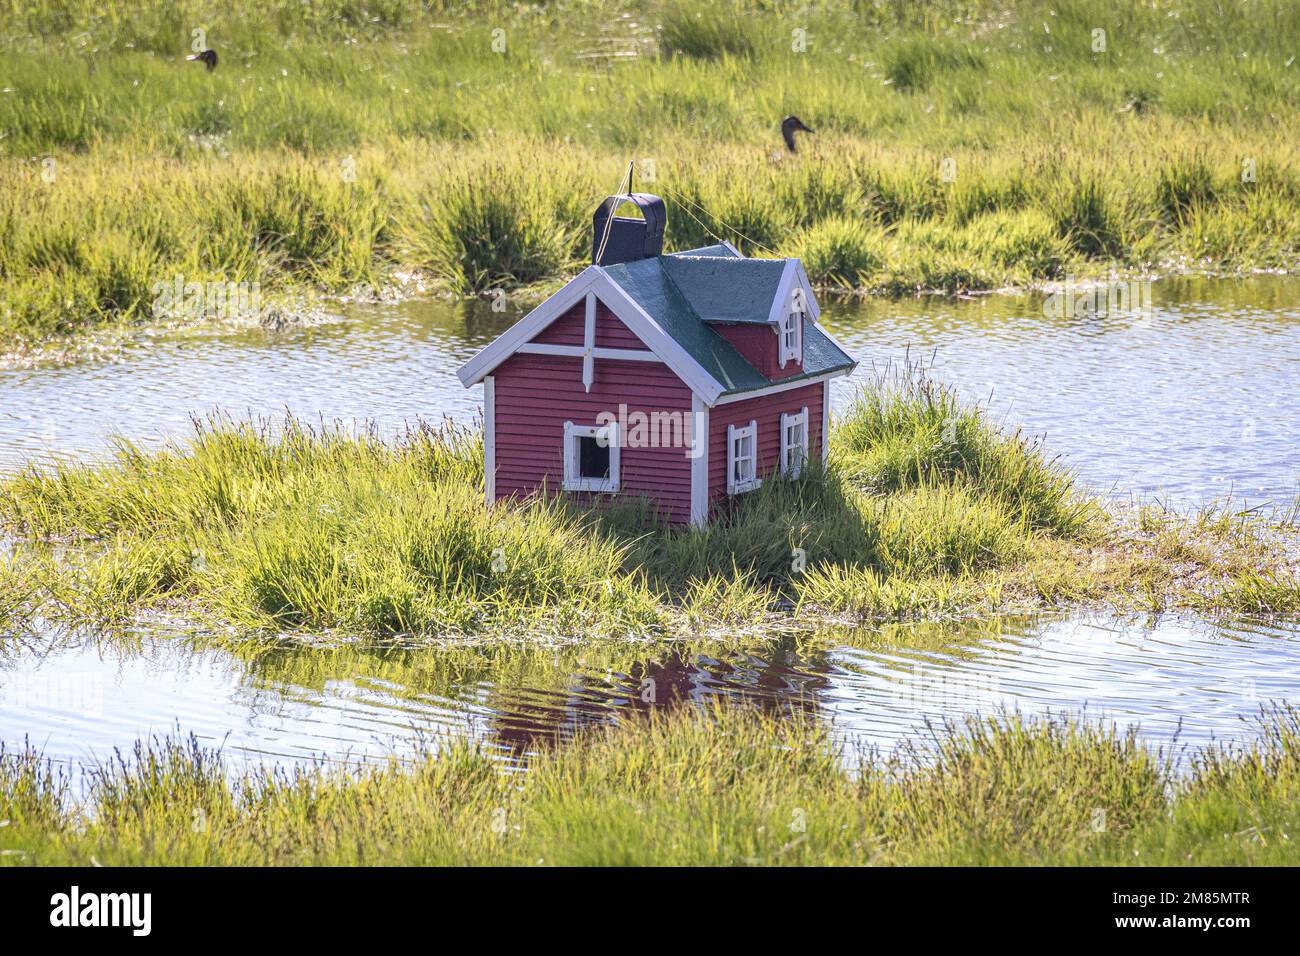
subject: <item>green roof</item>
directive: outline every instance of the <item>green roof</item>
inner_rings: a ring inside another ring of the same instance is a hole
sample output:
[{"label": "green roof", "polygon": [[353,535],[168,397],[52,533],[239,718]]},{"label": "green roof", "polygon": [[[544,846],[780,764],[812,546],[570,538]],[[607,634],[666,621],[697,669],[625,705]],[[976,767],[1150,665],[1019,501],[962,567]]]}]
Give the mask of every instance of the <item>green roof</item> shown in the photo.
[{"label": "green roof", "polygon": [[679,254],[660,257],[664,269],[694,307],[701,319],[707,322],[752,323],[767,324],[786,266],[786,259],[768,259],[725,258],[718,256],[696,256]]},{"label": "green roof", "polygon": [[[723,386],[723,394],[741,393],[774,384],[708,323],[713,322],[767,322],[787,261],[783,259],[744,259],[722,245],[605,266],[605,273]],[[853,367],[856,363],[809,318],[804,319],[804,358],[802,375],[779,379],[786,382]]]}]

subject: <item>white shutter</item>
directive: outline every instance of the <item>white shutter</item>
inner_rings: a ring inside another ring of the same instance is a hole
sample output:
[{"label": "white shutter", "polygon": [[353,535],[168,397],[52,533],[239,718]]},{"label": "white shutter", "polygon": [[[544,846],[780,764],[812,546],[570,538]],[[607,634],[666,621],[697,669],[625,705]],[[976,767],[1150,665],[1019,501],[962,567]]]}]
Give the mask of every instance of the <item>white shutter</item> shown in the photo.
[{"label": "white shutter", "polygon": [[781,413],[781,438],[780,467],[782,474],[791,477],[798,477],[807,458],[808,452],[808,408],[804,407],[798,414]]},{"label": "white shutter", "polygon": [[752,420],[748,425],[739,428],[734,425],[728,425],[728,493],[735,495],[761,486],[757,473],[757,459],[758,437],[756,420]]}]

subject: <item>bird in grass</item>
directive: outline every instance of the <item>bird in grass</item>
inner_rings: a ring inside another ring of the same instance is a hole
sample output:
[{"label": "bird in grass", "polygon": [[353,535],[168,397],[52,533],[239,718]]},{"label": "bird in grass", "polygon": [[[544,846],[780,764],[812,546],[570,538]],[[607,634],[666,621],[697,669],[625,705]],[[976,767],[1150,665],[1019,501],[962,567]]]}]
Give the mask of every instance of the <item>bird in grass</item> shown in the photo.
[{"label": "bird in grass", "polygon": [[797,149],[795,137],[795,132],[802,132],[812,134],[814,130],[805,125],[797,116],[789,115],[781,122],[781,131],[787,150],[791,153],[796,153]]},{"label": "bird in grass", "polygon": [[215,70],[218,61],[218,57],[216,51],[212,49],[206,49],[201,52],[195,53],[186,57],[187,61],[200,61],[204,63],[208,71]]}]

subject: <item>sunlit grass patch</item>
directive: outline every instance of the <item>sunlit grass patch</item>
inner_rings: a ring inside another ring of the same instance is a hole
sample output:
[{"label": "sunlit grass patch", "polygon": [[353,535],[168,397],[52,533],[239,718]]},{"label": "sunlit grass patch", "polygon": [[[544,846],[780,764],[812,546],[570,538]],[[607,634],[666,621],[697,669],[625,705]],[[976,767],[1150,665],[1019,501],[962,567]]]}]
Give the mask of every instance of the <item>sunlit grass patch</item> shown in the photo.
[{"label": "sunlit grass patch", "polygon": [[37,834],[48,837],[56,835],[64,823],[67,807],[68,782],[66,776],[40,757],[40,753],[27,744],[17,749],[0,742],[0,819],[6,820],[7,826],[0,829],[0,846]]},{"label": "sunlit grass patch", "polygon": [[902,92],[914,92],[926,90],[939,76],[961,69],[980,69],[984,64],[984,59],[975,45],[935,36],[907,37],[886,47],[884,55],[884,72],[887,80]]},{"label": "sunlit grass patch", "polygon": [[746,29],[744,4],[721,2],[705,6],[672,0],[663,7],[663,21],[658,40],[661,53],[667,57],[683,57],[699,60],[710,60],[728,56],[745,58],[753,55],[755,45]]},{"label": "sunlit grass patch", "polygon": [[883,231],[855,218],[839,217],[825,220],[807,228],[792,241],[790,254],[798,257],[813,282],[822,285],[856,288],[864,285],[885,263],[892,248],[889,238]]},{"label": "sunlit grass patch", "polygon": [[276,435],[267,424],[203,423],[187,446],[147,452],[123,442],[113,464],[29,471],[7,482],[4,497],[8,519],[29,534],[104,538],[80,551],[53,579],[52,595],[68,617],[118,617],[111,611],[173,599],[189,599],[230,621],[258,629],[352,627],[371,634],[476,632],[503,626],[633,630],[655,626],[660,618],[653,596],[635,574],[622,571],[623,551],[584,532],[581,522],[554,503],[539,501],[489,514],[482,504],[479,441],[460,429],[413,428],[391,446],[367,431],[357,435],[290,422]]},{"label": "sunlit grass patch", "polygon": [[26,618],[32,610],[33,603],[37,601],[38,588],[33,577],[20,567],[16,557],[0,554],[0,629],[6,628]]},{"label": "sunlit grass patch", "polygon": [[235,621],[258,627],[356,628],[377,635],[409,633],[452,634],[489,630],[612,631],[624,633],[656,628],[661,621],[656,601],[635,573],[624,572],[622,551],[589,535],[554,504],[538,501],[489,513],[476,486],[418,482],[398,484],[392,480],[355,487],[318,483],[310,499],[279,508],[273,517],[237,531],[218,546],[210,597]]},{"label": "sunlit grass patch", "polygon": [[825,723],[796,707],[779,715],[736,705],[669,711],[595,731],[532,755],[525,773],[506,773],[488,749],[471,742],[450,743],[407,764],[250,772],[191,740],[154,739],[91,769],[85,801],[67,800],[65,781],[32,749],[0,753],[0,809],[12,823],[0,832],[0,843],[30,864],[179,865],[429,864],[584,865],[790,865],[1295,863],[1294,842],[1281,837],[1296,826],[1297,736],[1293,712],[1266,713],[1260,742],[1242,747],[1217,747],[1193,753],[1186,774],[1175,774],[1167,757],[1144,748],[1133,733],[1071,720],[1008,715],[933,728],[930,740],[908,742],[896,755],[848,754]]},{"label": "sunlit grass patch", "polygon": [[860,391],[851,412],[836,421],[834,462],[846,479],[883,494],[937,482],[961,484],[1006,508],[1030,527],[1071,535],[1085,533],[1096,514],[1096,503],[1077,492],[1071,473],[1058,461],[1048,458],[1040,444],[1015,433],[1007,434],[990,425],[981,407],[962,403],[951,388],[932,379],[921,366],[880,370],[876,381]]},{"label": "sunlit grass patch", "polygon": [[969,577],[935,576],[911,577],[889,576],[870,567],[852,567],[841,565],[828,565],[814,568],[796,582],[796,592],[802,608],[814,609],[853,621],[875,622],[885,620],[936,619],[993,611],[1002,605],[1002,585],[997,577]]},{"label": "sunlit grass patch", "polygon": [[1300,581],[1294,575],[1270,569],[1243,568],[1233,572],[1216,595],[1205,598],[1205,604],[1212,609],[1241,614],[1285,614],[1292,615],[1300,613]]},{"label": "sunlit grass patch", "polygon": [[564,183],[529,175],[517,158],[512,164],[452,177],[416,198],[416,203],[404,209],[397,219],[398,245],[408,263],[428,270],[454,291],[466,293],[535,282],[566,273],[576,260],[581,245],[588,241],[588,233],[574,228],[565,205],[573,198],[560,196]]}]

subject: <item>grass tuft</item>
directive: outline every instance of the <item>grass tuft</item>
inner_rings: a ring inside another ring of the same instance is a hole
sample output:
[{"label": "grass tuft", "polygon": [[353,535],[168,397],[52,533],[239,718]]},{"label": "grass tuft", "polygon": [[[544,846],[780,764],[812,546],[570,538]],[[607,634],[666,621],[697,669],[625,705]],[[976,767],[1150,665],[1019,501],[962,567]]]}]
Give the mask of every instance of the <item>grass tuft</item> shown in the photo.
[{"label": "grass tuft", "polygon": [[962,69],[978,69],[984,66],[984,59],[974,47],[936,36],[920,36],[906,38],[885,48],[884,71],[887,79],[898,91],[911,93],[926,90],[941,76]]},{"label": "grass tuft", "polygon": [[682,57],[695,60],[714,60],[726,57],[747,58],[753,55],[755,46],[746,29],[744,3],[719,3],[701,7],[697,4],[685,2],[673,2],[665,5],[658,39],[661,53],[667,58]]}]

